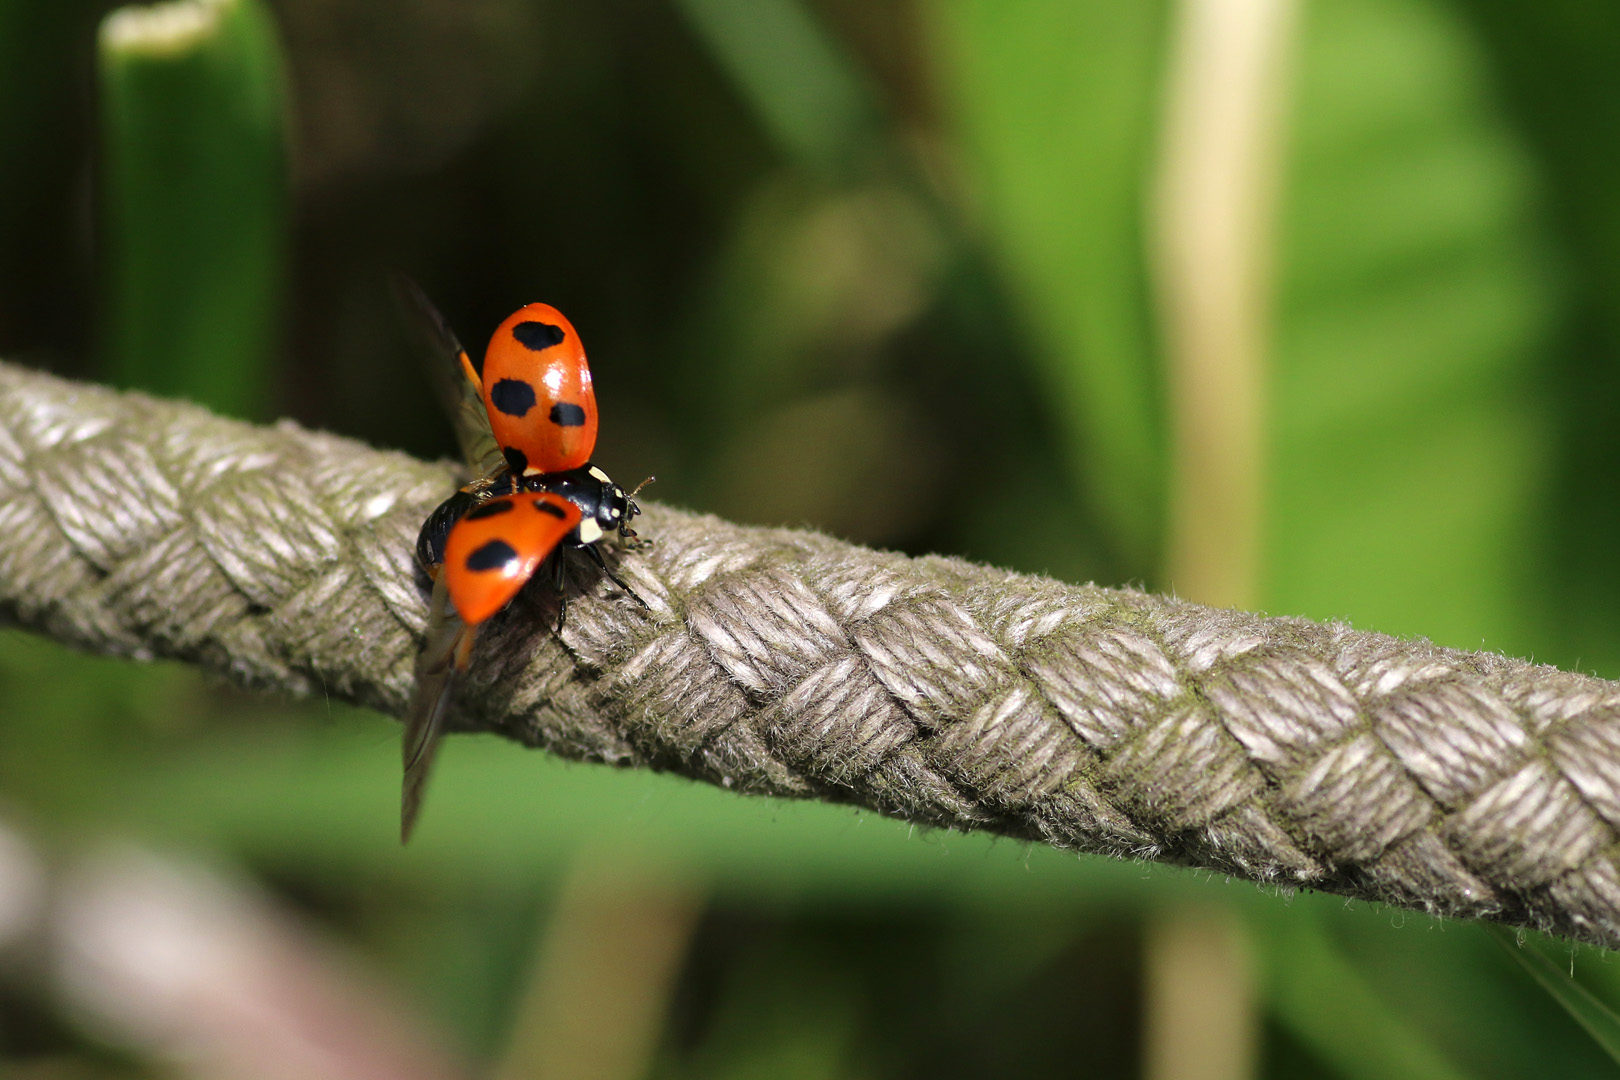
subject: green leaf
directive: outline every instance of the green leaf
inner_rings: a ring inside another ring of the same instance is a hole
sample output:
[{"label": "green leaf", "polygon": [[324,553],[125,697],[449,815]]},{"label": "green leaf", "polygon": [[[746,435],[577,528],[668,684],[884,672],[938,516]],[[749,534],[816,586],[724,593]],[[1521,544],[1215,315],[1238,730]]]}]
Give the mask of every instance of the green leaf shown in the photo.
[{"label": "green leaf", "polygon": [[1351,620],[1390,633],[1423,634],[1448,645],[1528,651],[1536,644],[1528,595],[1533,566],[1537,501],[1545,481],[1548,422],[1536,365],[1548,347],[1552,287],[1536,219],[1528,156],[1494,108],[1476,40],[1448,7],[1423,0],[1323,0],[1304,8],[1285,216],[1273,403],[1273,464],[1266,605],[1272,611]]},{"label": "green leaf", "polygon": [[287,219],[281,60],[273,26],[260,0],[177,0],[149,7],[123,7],[104,19],[99,39],[104,151],[103,199],[106,231],[106,274],[110,295],[106,340],[113,372],[123,384],[188,397],[237,416],[262,412],[283,267]]},{"label": "green leaf", "polygon": [[871,118],[872,106],[867,90],[847,58],[799,0],[678,0],[678,4],[781,149],[802,166],[828,174],[847,164]]},{"label": "green leaf", "polygon": [[[1163,420],[1146,303],[1142,213],[1159,89],[1157,79],[1163,45],[1163,4],[1141,0],[1111,0],[1082,4],[1061,0],[931,0],[921,14],[937,47],[938,77],[952,120],[973,210],[1027,329],[1076,487],[1087,492],[1132,575],[1151,570],[1163,515]],[[988,379],[1007,358],[989,355],[983,359]]]},{"label": "green leaf", "polygon": [[1620,1065],[1620,1018],[1589,991],[1537,949],[1521,944],[1512,932],[1498,926],[1490,926],[1489,931],[1495,939],[1569,1014],[1602,1048],[1616,1063]]},{"label": "green leaf", "polygon": [[1297,1039],[1347,1080],[1461,1080],[1469,1075],[1451,1062],[1429,1037],[1384,1001],[1341,954],[1312,913],[1297,907],[1284,918],[1272,918],[1256,925],[1256,939],[1261,945],[1266,970],[1265,993],[1270,1011]]},{"label": "green leaf", "polygon": [[1466,0],[1460,5],[1480,31],[1503,86],[1500,95],[1524,137],[1537,151],[1538,178],[1556,240],[1565,304],[1560,308],[1556,360],[1545,373],[1554,390],[1557,415],[1553,428],[1556,474],[1550,494],[1550,536],[1544,550],[1543,585],[1555,599],[1557,618],[1549,629],[1558,638],[1552,649],[1537,652],[1557,664],[1593,668],[1610,678],[1620,675],[1620,561],[1614,557],[1620,531],[1620,423],[1620,269],[1620,96],[1613,93],[1614,72],[1620,63],[1620,5],[1561,0],[1527,4],[1512,0]]}]

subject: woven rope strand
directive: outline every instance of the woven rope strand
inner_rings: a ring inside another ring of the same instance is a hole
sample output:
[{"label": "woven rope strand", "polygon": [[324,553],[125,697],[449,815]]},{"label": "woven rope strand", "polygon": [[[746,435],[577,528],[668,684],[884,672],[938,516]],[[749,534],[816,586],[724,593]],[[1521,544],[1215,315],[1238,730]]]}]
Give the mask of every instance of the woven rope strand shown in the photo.
[{"label": "woven rope strand", "polygon": [[[667,770],[741,791],[854,803],[920,823],[997,832],[1073,850],[1166,861],[1287,886],[1305,886],[1437,913],[1530,925],[1601,945],[1620,945],[1620,685],[1547,667],[1305,621],[1216,610],[1136,591],[1068,585],[938,557],[910,558],[858,548],[811,532],[750,528],[652,505],[644,521],[653,546],[621,555],[620,571],[651,606],[646,610],[582,573],[561,640],[551,633],[547,598],[527,593],[489,626],[458,702],[458,722],[575,758]],[[332,694],[397,716],[404,708],[426,605],[411,556],[416,527],[453,486],[452,470],[289,424],[254,428],[190,406],[78,384],[0,363],[0,619],[106,654],[190,660],[246,686]]]}]

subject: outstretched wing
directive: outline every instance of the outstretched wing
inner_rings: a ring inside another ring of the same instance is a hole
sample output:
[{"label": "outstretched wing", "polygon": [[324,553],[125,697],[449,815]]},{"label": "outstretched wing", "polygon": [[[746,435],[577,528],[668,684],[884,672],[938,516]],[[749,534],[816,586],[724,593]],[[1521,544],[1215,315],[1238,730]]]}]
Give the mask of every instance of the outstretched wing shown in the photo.
[{"label": "outstretched wing", "polygon": [[462,622],[451,603],[445,574],[438,574],[430,600],[429,620],[423,644],[415,665],[415,686],[404,720],[401,843],[408,842],[420,809],[421,801],[441,736],[457,675],[466,667],[476,628]]},{"label": "outstretched wing", "polygon": [[478,626],[508,603],[582,518],[575,503],[551,492],[501,496],[489,499],[465,512],[450,530],[430,600],[429,622],[415,667],[416,683],[405,717],[401,819],[401,842],[409,841],[440,740],[457,676],[466,670]]},{"label": "outstretched wing", "polygon": [[480,373],[444,318],[413,279],[396,272],[390,280],[396,303],[421,347],[431,379],[454,428],[463,457],[475,478],[493,475],[505,462],[492,433],[482,394]]},{"label": "outstretched wing", "polygon": [[538,566],[581,521],[581,511],[572,501],[550,492],[500,496],[483,502],[460,517],[447,538],[441,577],[447,581],[450,600],[463,622],[474,627],[504,607],[533,575]]}]

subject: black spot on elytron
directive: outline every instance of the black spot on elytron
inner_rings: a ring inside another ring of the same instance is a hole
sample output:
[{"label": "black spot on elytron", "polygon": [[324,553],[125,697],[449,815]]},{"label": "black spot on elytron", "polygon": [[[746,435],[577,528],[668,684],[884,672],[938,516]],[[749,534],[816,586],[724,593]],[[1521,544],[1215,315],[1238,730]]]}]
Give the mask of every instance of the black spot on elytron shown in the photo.
[{"label": "black spot on elytron", "polygon": [[515,507],[512,502],[505,500],[494,500],[484,503],[467,512],[463,518],[467,520],[478,520],[498,516],[511,511]]},{"label": "black spot on elytron", "polygon": [[533,503],[536,510],[550,515],[560,520],[567,518],[564,510],[553,503],[544,499],[536,499]]},{"label": "black spot on elytron", "polygon": [[525,454],[518,448],[506,447],[502,449],[502,453],[509,467],[515,474],[522,475],[528,467],[528,460]]},{"label": "black spot on elytron", "polygon": [[519,322],[512,329],[512,337],[517,338],[517,343],[528,350],[537,352],[561,344],[569,335],[563,333],[561,325],[552,325],[547,322]]},{"label": "black spot on elytron", "polygon": [[517,558],[517,553],[511,545],[502,540],[496,539],[490,541],[473,551],[466,559],[466,566],[468,570],[481,572],[501,569]]},{"label": "black spot on elytron", "polygon": [[583,426],[586,421],[586,414],[584,408],[576,404],[560,402],[553,405],[549,414],[551,422],[562,427],[574,427]]},{"label": "black spot on elytron", "polygon": [[533,387],[525,381],[507,378],[498,380],[490,390],[490,402],[499,411],[507,415],[518,417],[524,416],[536,404],[536,395]]},{"label": "black spot on elytron", "polygon": [[514,338],[521,344],[532,351],[541,351],[559,344],[565,340],[566,334],[559,326],[537,321],[526,321],[516,325],[512,332]]}]

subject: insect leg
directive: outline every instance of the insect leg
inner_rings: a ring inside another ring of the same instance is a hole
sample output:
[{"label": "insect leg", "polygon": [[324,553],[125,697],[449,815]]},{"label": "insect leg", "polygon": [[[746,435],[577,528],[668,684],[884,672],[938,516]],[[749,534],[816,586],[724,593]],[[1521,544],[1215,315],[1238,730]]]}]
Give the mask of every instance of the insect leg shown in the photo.
[{"label": "insect leg", "polygon": [[650,605],[608,567],[601,554],[594,545],[586,545],[583,549],[608,578],[614,582],[621,590],[629,595],[644,607],[650,609]]},{"label": "insect leg", "polygon": [[559,549],[552,554],[554,584],[559,600],[559,617],[554,632],[560,637],[564,628],[568,604],[563,551]]}]

